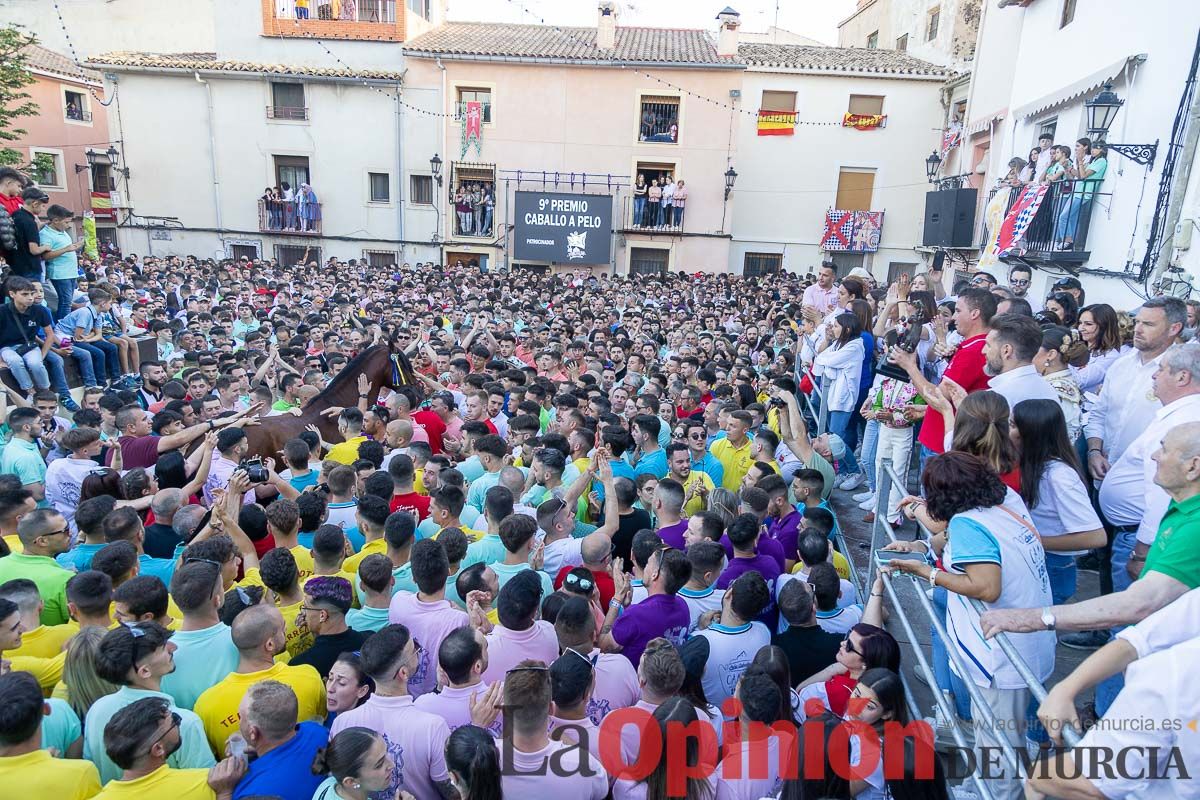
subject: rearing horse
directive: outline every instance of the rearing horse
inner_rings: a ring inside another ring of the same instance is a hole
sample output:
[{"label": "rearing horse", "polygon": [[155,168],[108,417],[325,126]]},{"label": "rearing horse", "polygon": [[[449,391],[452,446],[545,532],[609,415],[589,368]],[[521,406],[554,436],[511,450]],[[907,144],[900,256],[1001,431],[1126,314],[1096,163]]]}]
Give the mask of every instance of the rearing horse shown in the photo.
[{"label": "rearing horse", "polygon": [[365,375],[369,381],[368,403],[372,405],[376,402],[381,388],[385,386],[393,390],[409,386],[416,394],[419,401],[424,397],[423,386],[416,376],[409,359],[393,345],[380,344],[369,347],[347,363],[328,385],[306,405],[299,416],[289,413],[259,419],[260,424],[245,429],[249,446],[249,457],[275,458],[278,466],[280,452],[287,441],[298,437],[310,424],[317,427],[324,441],[333,444],[344,440],[338,431],[336,417],[325,417],[320,413],[331,407],[357,407],[359,399],[357,385],[358,375]]}]

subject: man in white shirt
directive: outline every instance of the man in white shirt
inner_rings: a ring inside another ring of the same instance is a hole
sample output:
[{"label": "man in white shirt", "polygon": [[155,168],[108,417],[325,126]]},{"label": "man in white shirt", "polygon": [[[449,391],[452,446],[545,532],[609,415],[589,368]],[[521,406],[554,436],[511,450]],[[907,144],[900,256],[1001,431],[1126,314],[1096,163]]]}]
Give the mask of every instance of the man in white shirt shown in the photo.
[{"label": "man in white shirt", "polygon": [[1037,371],[1032,362],[1041,347],[1042,337],[1041,328],[1033,318],[1015,314],[998,314],[991,320],[984,346],[985,372],[990,378],[989,389],[1001,395],[1008,401],[1010,412],[1021,401],[1029,399],[1046,399],[1059,402],[1058,393]]},{"label": "man in white shirt", "polygon": [[1134,580],[1126,568],[1136,545],[1143,556],[1153,541],[1170,499],[1165,491],[1154,482],[1156,466],[1152,456],[1169,430],[1184,423],[1200,422],[1200,342],[1172,346],[1162,355],[1153,377],[1153,394],[1162,404],[1149,423],[1107,472],[1100,487],[1099,500],[1101,512],[1117,531],[1112,547],[1111,563],[1113,590],[1124,590]]},{"label": "man in white shirt", "polygon": [[804,306],[812,307],[819,314],[823,316],[836,306],[837,296],[837,290],[834,285],[835,277],[835,271],[833,265],[822,265],[817,274],[817,283],[807,287],[802,296],[802,302]]},{"label": "man in white shirt", "polygon": [[738,577],[725,591],[721,610],[717,619],[710,622],[711,616],[700,620],[700,628],[685,646],[686,650],[699,649],[702,655],[697,658],[704,664],[702,682],[706,699],[713,705],[719,707],[727,699],[733,696],[738,681],[759,650],[771,643],[771,631],[762,623],[754,621],[771,601],[771,593],[763,576],[756,572],[747,572]]}]

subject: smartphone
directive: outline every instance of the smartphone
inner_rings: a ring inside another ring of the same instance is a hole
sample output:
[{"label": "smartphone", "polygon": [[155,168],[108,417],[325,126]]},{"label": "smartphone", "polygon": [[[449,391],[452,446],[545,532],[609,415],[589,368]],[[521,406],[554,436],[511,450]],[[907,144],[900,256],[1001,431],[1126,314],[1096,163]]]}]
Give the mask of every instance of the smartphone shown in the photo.
[{"label": "smartphone", "polygon": [[882,563],[887,563],[894,560],[908,560],[925,561],[927,556],[923,553],[909,552],[889,551],[878,549],[875,553],[877,560]]}]

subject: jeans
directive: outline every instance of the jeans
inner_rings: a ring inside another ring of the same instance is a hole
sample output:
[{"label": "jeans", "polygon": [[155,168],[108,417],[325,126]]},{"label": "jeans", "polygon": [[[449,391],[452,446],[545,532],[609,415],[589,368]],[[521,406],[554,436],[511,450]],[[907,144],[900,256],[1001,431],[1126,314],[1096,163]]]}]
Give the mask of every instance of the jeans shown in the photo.
[{"label": "jeans", "polygon": [[485,230],[483,224],[484,208],[482,204],[473,206],[473,221],[474,229],[478,234],[482,234]]},{"label": "jeans", "polygon": [[1074,556],[1048,552],[1045,555],[1045,559],[1054,605],[1062,605],[1075,594],[1077,586],[1077,570]]},{"label": "jeans", "polygon": [[646,201],[644,197],[634,197],[633,226],[637,227],[643,225]]},{"label": "jeans", "polygon": [[295,9],[296,19],[309,19],[309,12],[308,8],[304,7],[298,7]]},{"label": "jeans", "polygon": [[684,210],[684,206],[675,205],[674,208],[674,225],[681,228],[683,224]]},{"label": "jeans", "polygon": [[880,426],[877,420],[868,420],[866,426],[860,456],[868,487],[871,492],[875,492],[877,487],[876,460],[876,455]]},{"label": "jeans", "polygon": [[[936,630],[932,630],[931,649],[931,663],[939,689],[949,690],[953,694],[956,714],[961,719],[969,722],[972,718],[970,696],[961,678],[954,674],[950,667],[950,662],[946,644],[937,633]],[[947,591],[940,587],[934,587],[932,603],[941,623],[945,626],[947,615]]]},{"label": "jeans", "polygon": [[853,431],[855,412],[851,411],[831,411],[828,416],[829,431],[841,437],[845,443],[846,447],[845,457],[838,464],[838,474],[853,474],[860,471],[859,465],[854,455]]},{"label": "jeans", "polygon": [[106,376],[112,380],[118,380],[121,376],[117,345],[102,339],[94,342],[73,342],[72,355],[79,364],[85,386],[93,386],[100,385]]},{"label": "jeans", "polygon": [[71,310],[71,303],[77,284],[77,278],[72,278],[68,279],[52,279],[50,281],[58,296],[58,301],[57,308],[55,312],[55,320],[60,320],[68,314]]},{"label": "jeans", "polygon": [[[893,470],[900,479],[907,480],[914,436],[914,429],[910,426],[902,428],[895,428],[874,423],[879,426],[879,431],[876,458],[876,469],[881,471],[883,458],[890,458]],[[907,484],[898,485],[894,483],[889,497],[887,509],[887,518],[892,521],[899,516],[899,502],[907,492]],[[866,444],[864,443],[864,461],[866,458]],[[870,422],[866,436],[870,436]],[[878,474],[875,480],[880,480]]]},{"label": "jeans", "polygon": [[1114,592],[1122,591],[1128,588],[1133,582],[1128,573],[1126,568],[1136,543],[1136,530],[1118,532],[1112,546],[1111,571]]},{"label": "jeans", "polygon": [[673,205],[667,203],[663,203],[661,209],[660,220],[660,224],[667,227],[671,227],[673,220]]},{"label": "jeans", "polygon": [[51,351],[43,357],[40,347],[36,347],[22,357],[11,347],[0,348],[0,358],[6,363],[22,390],[27,391],[35,387],[39,389],[47,389],[52,387],[61,394],[69,393],[67,385],[61,357]]},{"label": "jeans", "polygon": [[1059,214],[1054,235],[1055,241],[1073,240],[1076,233],[1081,212],[1085,205],[1090,205],[1091,201],[1080,196],[1071,196],[1064,205]]},{"label": "jeans", "polygon": [[492,206],[485,206],[481,231],[486,233],[490,233],[492,228],[493,214],[494,210]]}]

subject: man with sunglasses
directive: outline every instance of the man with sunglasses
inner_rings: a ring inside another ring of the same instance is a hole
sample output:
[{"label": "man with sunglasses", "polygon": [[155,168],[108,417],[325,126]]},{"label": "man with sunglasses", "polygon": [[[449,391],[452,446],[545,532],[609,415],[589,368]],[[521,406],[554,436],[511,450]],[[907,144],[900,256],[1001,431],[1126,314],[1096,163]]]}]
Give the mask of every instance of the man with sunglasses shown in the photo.
[{"label": "man with sunglasses", "polygon": [[17,533],[23,552],[14,552],[0,560],[0,584],[19,577],[34,581],[45,604],[40,617],[42,625],[61,625],[69,620],[66,585],[74,573],[60,566],[54,558],[70,549],[70,532],[66,519],[54,509],[36,509],[24,515],[17,524]]},{"label": "man with sunglasses", "polygon": [[132,625],[119,625],[107,632],[101,641],[95,657],[95,670],[98,677],[120,687],[116,692],[97,699],[90,707],[84,720],[84,757],[96,764],[102,784],[120,778],[125,765],[116,763],[107,752],[105,728],[118,712],[136,702],[147,698],[161,701],[178,719],[175,747],[165,754],[165,762],[176,769],[211,767],[215,762],[200,719],[195,713],[176,707],[172,698],[161,690],[161,678],[175,669],[174,658],[175,646],[169,640],[171,633],[157,623],[143,622]]},{"label": "man with sunglasses", "polygon": [[1028,294],[1032,281],[1032,270],[1028,265],[1018,264],[1012,267],[1009,272],[1009,287],[1014,297],[1023,299],[1029,303],[1033,312],[1036,313],[1042,309],[1043,303],[1038,296]]}]

